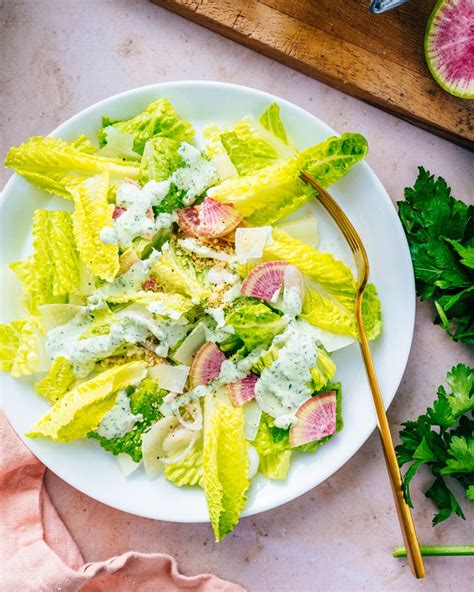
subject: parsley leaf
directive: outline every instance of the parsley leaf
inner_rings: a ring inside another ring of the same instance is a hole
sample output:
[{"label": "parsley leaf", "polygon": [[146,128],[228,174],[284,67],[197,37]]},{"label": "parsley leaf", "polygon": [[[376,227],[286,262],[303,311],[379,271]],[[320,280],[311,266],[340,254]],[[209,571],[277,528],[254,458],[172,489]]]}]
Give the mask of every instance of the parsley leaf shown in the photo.
[{"label": "parsley leaf", "polygon": [[473,416],[474,406],[474,369],[460,363],[447,374],[446,381],[451,391],[442,386],[438,388],[437,397],[432,406],[415,421],[406,421],[400,433],[401,444],[396,447],[398,462],[400,466],[410,463],[403,480],[405,497],[409,505],[413,508],[410,493],[410,484],[417,471],[424,465],[430,469],[435,479],[425,494],[437,506],[438,511],[433,520],[433,526],[445,520],[454,513],[464,519],[464,515],[460,506],[445,477],[456,479],[465,490],[467,499],[474,501],[474,420]]},{"label": "parsley leaf", "polygon": [[442,177],[437,179],[422,167],[419,167],[419,174],[414,187],[405,189],[405,201],[398,202],[399,214],[407,236],[415,273],[417,293],[421,300],[433,299],[437,313],[436,320],[454,340],[474,345],[474,207],[452,197],[450,189]]}]

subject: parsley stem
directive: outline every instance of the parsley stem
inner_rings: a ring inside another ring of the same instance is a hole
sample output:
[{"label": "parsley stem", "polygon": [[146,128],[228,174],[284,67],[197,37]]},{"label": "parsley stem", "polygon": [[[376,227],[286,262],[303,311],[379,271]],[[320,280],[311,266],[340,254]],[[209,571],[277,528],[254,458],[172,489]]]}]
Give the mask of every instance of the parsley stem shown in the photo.
[{"label": "parsley stem", "polygon": [[[474,545],[469,545],[425,546],[421,545],[420,548],[422,556],[469,556],[474,555]],[[406,557],[407,555],[405,547],[398,547],[393,550],[392,555],[394,557]]]}]

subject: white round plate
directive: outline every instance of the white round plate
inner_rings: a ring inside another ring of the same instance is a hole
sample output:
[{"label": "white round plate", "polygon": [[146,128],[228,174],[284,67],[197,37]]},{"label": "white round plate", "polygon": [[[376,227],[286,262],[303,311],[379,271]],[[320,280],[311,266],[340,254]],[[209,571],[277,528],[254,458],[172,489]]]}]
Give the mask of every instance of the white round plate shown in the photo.
[{"label": "white round plate", "polygon": [[[161,477],[151,481],[141,469],[127,479],[123,477],[113,456],[100,449],[94,441],[84,440],[61,445],[44,439],[29,440],[23,436],[46,411],[49,405],[33,391],[31,379],[16,380],[2,374],[1,383],[5,410],[12,425],[28,447],[47,467],[72,486],[103,503],[133,514],[155,519],[179,522],[207,522],[208,514],[203,492],[198,488],[177,488]],[[364,240],[371,264],[371,281],[377,285],[383,308],[384,328],[381,337],[371,346],[386,407],[392,402],[406,366],[414,328],[415,294],[411,260],[403,231],[395,210],[383,186],[367,164],[359,163],[330,190],[348,214]],[[196,129],[199,143],[203,125],[213,122],[230,125],[246,114],[257,116],[274,100],[280,105],[282,118],[288,131],[300,149],[322,141],[335,133],[329,126],[304,110],[275,96],[241,86],[205,81],[201,82],[173,82],[143,87],[111,97],[77,114],[55,130],[51,135],[69,140],[84,133],[93,139],[104,114],[116,118],[129,118],[142,110],[158,97],[168,97],[181,116],[191,121]],[[276,507],[308,491],[329,477],[351,458],[372,432],[376,424],[371,397],[357,343],[334,354],[338,379],[342,381],[344,429],[316,453],[295,455],[288,477],[284,482],[270,481],[260,475],[253,480],[245,515],[251,515]],[[6,265],[31,253],[31,221],[35,208],[67,209],[71,206],[67,201],[44,194],[15,174],[3,190],[1,209],[2,228],[0,249],[2,265],[4,303],[1,322],[8,322],[22,315],[20,286]],[[311,204],[318,218],[321,238],[320,250],[329,249],[351,264],[351,257],[333,224],[316,204]]]}]

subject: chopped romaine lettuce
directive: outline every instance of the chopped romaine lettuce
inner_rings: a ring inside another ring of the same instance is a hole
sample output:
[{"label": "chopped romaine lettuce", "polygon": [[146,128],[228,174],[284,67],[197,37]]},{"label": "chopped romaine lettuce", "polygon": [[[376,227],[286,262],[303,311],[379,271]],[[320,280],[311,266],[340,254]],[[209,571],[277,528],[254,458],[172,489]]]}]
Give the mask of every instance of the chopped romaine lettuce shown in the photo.
[{"label": "chopped romaine lettuce", "polygon": [[25,320],[14,321],[8,325],[0,325],[0,369],[4,371],[10,372],[13,377],[19,377],[28,375],[45,370],[47,367],[47,361],[44,354],[42,328],[38,318],[36,317],[31,317]]},{"label": "chopped romaine lettuce", "polygon": [[73,224],[74,234],[80,255],[85,264],[95,275],[107,281],[113,281],[119,269],[118,245],[105,244],[101,239],[100,235],[103,228],[111,225],[114,206],[108,204],[107,195],[109,184],[109,175],[105,173],[99,176],[91,178],[76,186],[72,190],[75,208],[73,215]]},{"label": "chopped romaine lettuce", "polygon": [[[280,228],[273,228],[273,242],[265,246],[264,256],[265,260],[283,260],[297,267],[306,277],[308,286],[306,292],[302,318],[319,327],[337,333],[358,336],[355,313],[356,284],[351,271],[343,262],[336,260],[330,253],[322,253],[294,238]],[[381,306],[374,285],[368,285],[365,290],[363,302],[363,312],[366,329],[369,339],[375,339],[381,332]]]},{"label": "chopped romaine lettuce", "polygon": [[299,179],[300,172],[305,169],[316,178],[324,187],[328,187],[344,176],[352,166],[364,158],[367,152],[367,142],[360,134],[344,134],[340,137],[332,137],[322,143],[307,149],[284,163],[266,167],[252,175],[248,175],[237,179],[229,179],[209,190],[208,195],[219,202],[232,203],[251,224],[256,225],[271,224],[287,216],[315,195],[315,190]]},{"label": "chopped romaine lettuce", "polygon": [[198,485],[203,488],[203,452],[202,443],[200,443],[195,445],[194,449],[184,458],[178,462],[166,465],[164,471],[164,477],[179,487],[186,486]]},{"label": "chopped romaine lettuce", "polygon": [[94,431],[89,433],[88,437],[98,440],[101,447],[115,455],[122,454],[128,454],[134,462],[139,462],[142,457],[142,434],[154,423],[161,417],[159,407],[163,401],[166,391],[160,389],[156,381],[149,379],[145,379],[135,388],[131,387],[127,387],[127,392],[130,402],[130,409],[132,414],[141,416],[140,420],[136,422],[132,429],[124,435],[119,437],[107,438]]},{"label": "chopped romaine lettuce", "polygon": [[203,485],[210,517],[216,540],[220,541],[235,527],[246,502],[246,494],[249,487],[248,471],[249,463],[246,440],[244,430],[244,414],[242,408],[236,408],[220,397],[208,396],[205,401],[205,416],[203,462]]},{"label": "chopped romaine lettuce", "polygon": [[152,103],[142,112],[130,119],[122,121],[106,119],[106,125],[98,131],[98,136],[101,147],[107,143],[107,127],[113,126],[125,134],[131,134],[134,138],[133,148],[136,153],[143,154],[146,142],[156,136],[163,136],[174,139],[180,142],[185,141],[191,141],[194,135],[194,131],[191,124],[187,121],[181,119],[169,101],[165,98],[160,98]]},{"label": "chopped romaine lettuce", "polygon": [[180,292],[193,298],[205,298],[209,293],[204,284],[204,276],[201,272],[197,272],[188,254],[173,243],[166,243],[162,249],[162,256],[153,266],[152,270],[154,275],[161,286],[167,290]]},{"label": "chopped romaine lettuce", "polygon": [[266,348],[271,344],[273,337],[284,330],[286,322],[281,315],[275,312],[262,302],[249,298],[240,298],[234,304],[225,317],[226,324],[234,329],[233,337],[241,340],[247,352],[252,350],[257,347]]},{"label": "chopped romaine lettuce", "polygon": [[35,385],[36,392],[44,397],[53,404],[63,397],[66,392],[70,389],[76,378],[74,374],[72,365],[67,359],[59,355],[55,360],[47,375]]},{"label": "chopped romaine lettuce", "polygon": [[5,166],[13,169],[32,183],[48,192],[68,199],[72,199],[71,188],[89,177],[104,173],[108,173],[112,182],[122,181],[126,178],[133,179],[138,178],[138,165],[129,162],[125,163],[119,159],[108,158],[99,156],[91,152],[89,145],[82,139],[78,146],[56,138],[48,137],[32,137],[25,144],[11,148],[6,157]]},{"label": "chopped romaine lettuce", "polygon": [[6,325],[4,324],[0,325],[0,370],[7,372],[11,372],[21,340],[21,332],[26,322],[25,320],[18,320]]},{"label": "chopped romaine lettuce", "polygon": [[80,269],[79,260],[74,238],[71,216],[68,212],[43,210],[34,211],[33,220],[33,243],[34,253],[24,261],[10,264],[22,283],[27,297],[27,305],[30,310],[35,311],[37,307],[43,304],[59,303],[64,302],[67,294],[79,292],[80,283]]},{"label": "chopped romaine lettuce", "polygon": [[167,180],[177,168],[184,166],[184,161],[178,150],[180,147],[181,143],[175,139],[164,137],[156,137],[146,142],[140,166],[139,180],[143,185],[153,180],[158,182]]},{"label": "chopped romaine lettuce", "polygon": [[66,442],[86,437],[89,432],[96,429],[104,415],[114,406],[117,392],[124,387],[141,381],[146,373],[145,364],[138,362],[133,362],[112,368],[79,385],[64,395],[43,418],[39,420],[27,435],[32,438],[39,437],[45,437],[60,442]]}]

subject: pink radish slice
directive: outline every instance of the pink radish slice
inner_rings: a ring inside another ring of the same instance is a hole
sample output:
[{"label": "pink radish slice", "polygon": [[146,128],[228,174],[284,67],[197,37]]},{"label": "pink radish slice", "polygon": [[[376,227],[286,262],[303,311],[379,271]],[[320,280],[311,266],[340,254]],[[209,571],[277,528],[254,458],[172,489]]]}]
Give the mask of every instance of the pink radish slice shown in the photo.
[{"label": "pink radish slice", "polygon": [[116,205],[112,214],[112,217],[114,220],[120,217],[126,210],[127,209],[117,205]]},{"label": "pink radish slice", "polygon": [[334,434],[336,430],[336,391],[328,391],[328,392],[317,395],[304,402],[298,409],[296,413],[297,421],[290,429],[290,444],[292,448],[314,441],[319,440],[327,436]]},{"label": "pink radish slice", "polygon": [[258,378],[255,374],[251,373],[240,381],[233,383],[227,385],[229,395],[234,406],[238,407],[243,405],[249,401],[255,398],[255,385],[258,379]]},{"label": "pink radish slice", "polygon": [[206,385],[219,376],[222,363],[227,359],[214,343],[210,342],[205,342],[197,352],[193,361],[190,372],[190,385],[192,389],[199,385]]},{"label": "pink radish slice", "polygon": [[241,293],[244,295],[258,298],[270,302],[273,296],[281,287],[283,283],[284,273],[288,263],[281,261],[269,261],[256,266],[248,275],[245,279],[241,287]]},{"label": "pink radish slice", "polygon": [[241,221],[242,217],[233,205],[221,203],[206,197],[203,204],[195,207],[178,210],[178,224],[184,233],[196,237],[211,238],[215,238],[223,236],[229,233],[236,228]]}]

